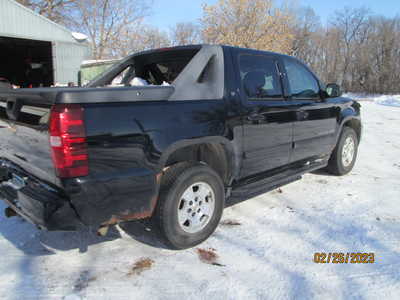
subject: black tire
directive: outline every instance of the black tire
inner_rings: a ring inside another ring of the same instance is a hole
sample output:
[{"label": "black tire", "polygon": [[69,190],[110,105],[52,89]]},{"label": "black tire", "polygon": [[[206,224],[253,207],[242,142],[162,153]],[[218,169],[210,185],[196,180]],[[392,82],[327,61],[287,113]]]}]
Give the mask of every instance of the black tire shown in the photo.
[{"label": "black tire", "polygon": [[[327,168],[328,172],[329,172],[335,175],[340,176],[344,175],[350,172],[353,168],[356,161],[358,150],[358,138],[356,132],[351,128],[347,126],[343,128],[341,135],[335,148],[330,157]],[[353,139],[355,147],[354,148],[354,154],[351,163],[347,165],[344,164],[343,159],[343,149],[345,142],[349,138]]]},{"label": "black tire", "polygon": [[[225,194],[223,182],[218,174],[208,166],[200,164],[189,164],[186,163],[173,166],[167,170],[163,177],[160,191],[160,195],[153,220],[159,227],[158,231],[161,239],[170,249],[183,249],[190,248],[199,244],[208,238],[215,230],[218,225],[221,218],[225,202]],[[197,232],[193,233],[186,232],[179,223],[178,218],[178,207],[182,201],[181,197],[185,191],[198,182],[206,183],[212,190],[214,194],[214,211],[207,222],[204,228]]]}]

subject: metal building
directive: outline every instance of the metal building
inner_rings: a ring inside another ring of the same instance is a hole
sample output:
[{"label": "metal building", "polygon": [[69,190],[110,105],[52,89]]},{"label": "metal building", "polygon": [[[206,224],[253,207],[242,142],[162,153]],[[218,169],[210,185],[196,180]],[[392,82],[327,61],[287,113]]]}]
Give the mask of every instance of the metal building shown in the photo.
[{"label": "metal building", "polygon": [[12,0],[0,0],[0,77],[6,78],[13,84],[21,86],[48,86],[56,84],[66,84],[70,82],[77,84],[78,78],[78,73],[82,62],[89,54],[89,45],[87,41],[80,36],[73,33],[62,26],[53,22],[18,3]]}]

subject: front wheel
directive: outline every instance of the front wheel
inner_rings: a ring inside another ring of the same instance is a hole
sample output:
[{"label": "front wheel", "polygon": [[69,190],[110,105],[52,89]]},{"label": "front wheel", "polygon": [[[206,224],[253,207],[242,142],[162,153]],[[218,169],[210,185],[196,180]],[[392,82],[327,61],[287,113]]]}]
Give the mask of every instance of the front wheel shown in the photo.
[{"label": "front wheel", "polygon": [[332,174],[341,176],[346,174],[350,172],[353,168],[356,160],[358,149],[358,140],[356,132],[352,128],[348,127],[344,127],[338,142],[330,158],[327,169]]},{"label": "front wheel", "polygon": [[171,249],[183,249],[192,247],[207,239],[215,230],[218,225],[221,218],[225,199],[223,182],[218,174],[206,165],[196,164],[197,165],[173,166],[166,171],[165,178],[160,191],[160,196],[157,207],[156,213],[154,217],[159,225],[161,237]]}]

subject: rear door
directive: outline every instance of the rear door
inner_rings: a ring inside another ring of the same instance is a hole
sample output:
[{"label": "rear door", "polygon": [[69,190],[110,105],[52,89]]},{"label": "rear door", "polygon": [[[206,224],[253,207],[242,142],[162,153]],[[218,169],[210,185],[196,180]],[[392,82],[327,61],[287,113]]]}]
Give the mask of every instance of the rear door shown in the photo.
[{"label": "rear door", "polygon": [[323,155],[327,155],[332,151],[335,141],[335,134],[337,119],[337,113],[341,109],[334,104],[324,101],[321,97],[319,82],[315,75],[305,66],[297,60],[291,57],[285,56],[281,57],[285,70],[290,97],[290,99],[295,109],[295,114],[293,130],[293,149],[290,161],[294,162]]},{"label": "rear door", "polygon": [[241,95],[242,104],[244,109],[243,116],[243,156],[241,174],[241,178],[255,175],[288,164],[291,150],[292,138],[292,132],[291,103],[285,99],[281,76],[278,67],[277,57],[273,54],[251,51],[240,51],[236,56],[236,62],[240,71]]}]

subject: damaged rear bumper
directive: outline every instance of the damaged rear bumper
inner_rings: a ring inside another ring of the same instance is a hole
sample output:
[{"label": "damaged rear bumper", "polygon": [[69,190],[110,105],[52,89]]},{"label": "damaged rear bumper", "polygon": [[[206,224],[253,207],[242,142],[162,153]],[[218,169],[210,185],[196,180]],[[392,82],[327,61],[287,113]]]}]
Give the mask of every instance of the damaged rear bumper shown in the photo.
[{"label": "damaged rear bumper", "polygon": [[46,184],[27,174],[17,166],[8,161],[0,159],[0,198],[4,201],[16,212],[22,217],[42,229],[52,230],[71,231],[76,230],[83,225],[75,211],[71,205],[68,198],[60,192]]}]

